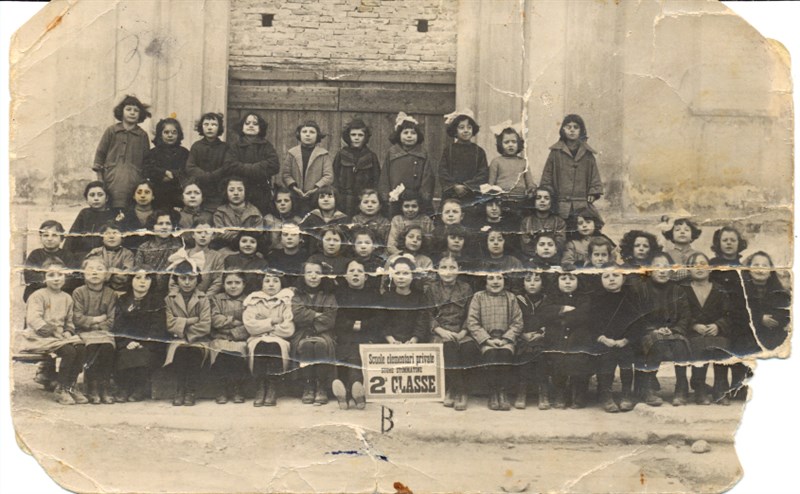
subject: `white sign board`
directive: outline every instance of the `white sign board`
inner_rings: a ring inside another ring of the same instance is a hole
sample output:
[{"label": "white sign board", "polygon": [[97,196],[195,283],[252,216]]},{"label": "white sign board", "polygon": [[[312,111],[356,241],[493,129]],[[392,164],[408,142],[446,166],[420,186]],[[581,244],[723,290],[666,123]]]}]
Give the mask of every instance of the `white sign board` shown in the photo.
[{"label": "white sign board", "polygon": [[442,344],[376,344],[374,345],[360,345],[367,401],[411,400],[420,401],[438,401],[443,400],[445,392],[443,349]]}]

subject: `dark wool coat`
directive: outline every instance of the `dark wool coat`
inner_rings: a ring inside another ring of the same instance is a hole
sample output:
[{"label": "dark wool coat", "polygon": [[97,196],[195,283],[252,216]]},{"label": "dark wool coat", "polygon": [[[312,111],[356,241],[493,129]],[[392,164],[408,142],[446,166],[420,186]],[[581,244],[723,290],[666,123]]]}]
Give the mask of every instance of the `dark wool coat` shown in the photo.
[{"label": "dark wool coat", "polygon": [[134,208],[128,208],[120,213],[122,219],[118,222],[123,233],[123,246],[136,253],[140,245],[153,238],[152,232],[146,230],[146,226],[147,220],[157,211],[153,209],[145,220],[141,221],[137,215]]},{"label": "dark wool coat", "polygon": [[[632,288],[631,299],[636,307],[636,311],[639,317],[636,323],[636,331],[640,336],[642,349],[646,355],[658,340],[676,340],[686,342],[690,319],[690,311],[685,292],[682,287],[671,281],[661,284],[656,283],[649,279]],[[666,326],[672,331],[672,335],[666,336],[654,333],[655,330]]]},{"label": "dark wool coat", "polygon": [[295,332],[291,340],[291,349],[296,357],[302,341],[308,338],[319,338],[326,346],[326,356],[331,359],[335,359],[335,337],[334,328],[337,315],[337,301],[334,294],[321,289],[311,290],[301,281],[297,286],[292,302],[292,311],[295,328]]},{"label": "dark wool coat", "polygon": [[540,182],[540,186],[549,186],[555,190],[558,201],[558,213],[563,219],[567,219],[570,213],[589,206],[587,196],[598,196],[603,194],[603,185],[594,156],[595,152],[587,143],[581,142],[574,156],[564,142],[560,140],[550,147],[550,153],[545,164]]},{"label": "dark wool coat", "polygon": [[102,237],[99,232],[101,227],[105,224],[115,219],[116,213],[110,209],[96,209],[87,207],[80,211],[74,221],[65,240],[64,249],[71,253],[73,259],[82,260],[88,252],[95,248],[102,246]]},{"label": "dark wool coat", "polygon": [[144,157],[150,148],[150,143],[147,133],[138,125],[127,131],[123,124],[119,122],[106,129],[97,148],[92,169],[100,173],[109,193],[109,205],[113,208],[125,208],[130,204],[135,186],[142,178]]},{"label": "dark wool coat", "polygon": [[400,295],[393,290],[382,295],[381,306],[392,309],[384,310],[380,326],[382,330],[384,343],[386,336],[392,336],[401,342],[405,342],[416,336],[420,343],[427,341],[430,333],[430,314],[426,307],[427,302],[422,291],[414,290],[407,296]]},{"label": "dark wool coat", "polygon": [[381,170],[380,163],[376,154],[366,146],[356,149],[348,146],[341,149],[334,159],[333,164],[334,180],[341,202],[341,209],[347,214],[352,216],[358,212],[359,196],[364,189],[377,189]]},{"label": "dark wool coat", "polygon": [[[526,355],[529,359],[532,356],[536,357],[542,353],[545,344],[544,335],[545,331],[541,313],[541,309],[547,297],[543,294],[532,295],[525,293],[516,296],[523,318],[523,329],[517,341],[517,355]],[[538,338],[530,340],[536,334]]]},{"label": "dark wool coat", "polygon": [[[722,350],[728,351],[730,347],[731,325],[729,319],[729,299],[720,289],[717,285],[712,284],[711,290],[704,304],[701,305],[691,285],[684,286],[690,311],[690,316],[688,336],[692,352],[693,359],[720,358],[725,358],[728,354],[718,352]],[[716,324],[718,328],[718,336],[702,336],[692,329],[693,324]]]},{"label": "dark wool coat", "polygon": [[212,141],[203,138],[192,145],[186,165],[186,176],[197,178],[203,193],[203,208],[210,210],[214,210],[222,204],[224,195],[221,185],[225,177],[229,176],[229,168],[232,163],[232,156],[228,144],[217,138]]},{"label": "dark wool coat", "polygon": [[[335,292],[336,301],[338,308],[336,314],[335,329],[337,348],[337,358],[352,361],[358,356],[358,344],[384,343],[379,326],[382,308],[380,302],[380,295],[377,290],[373,290],[367,287],[357,290],[345,285]],[[361,327],[359,331],[354,330],[355,321],[361,321]]]},{"label": "dark wool coat", "polygon": [[455,185],[464,185],[473,192],[477,192],[480,185],[488,182],[489,174],[488,162],[485,151],[475,143],[470,142],[466,143],[458,141],[449,143],[444,149],[438,171],[443,197],[454,196],[452,189]]},{"label": "dark wool coat", "polygon": [[[117,302],[113,330],[117,345],[116,369],[121,370],[137,367],[151,366],[159,363],[166,349],[166,343],[172,339],[166,329],[166,317],[164,300],[156,296],[151,289],[141,300],[136,300],[132,292],[124,293]],[[134,341],[144,345],[137,349],[130,350],[126,348],[129,343]]]},{"label": "dark wool coat", "polygon": [[241,137],[235,142],[229,144],[231,161],[228,175],[241,177],[245,182],[247,201],[257,207],[262,215],[267,213],[272,201],[273,178],[280,172],[280,162],[276,151],[272,143],[263,138],[250,136]]},{"label": "dark wool coat", "polygon": [[[747,309],[742,281],[742,276],[739,270],[713,270],[710,274],[710,280],[725,294],[729,304],[729,314],[731,350],[738,355],[745,355],[758,352],[759,348],[752,328],[750,314]],[[731,261],[716,257],[710,260],[710,266],[740,266],[740,261]]]},{"label": "dark wool coat", "polygon": [[405,184],[406,190],[413,190],[419,193],[422,199],[421,211],[425,211],[430,204],[433,197],[435,185],[435,177],[433,173],[433,165],[429,160],[427,152],[421,145],[417,145],[408,150],[398,144],[394,144],[388,149],[381,171],[379,182],[379,192],[384,203],[388,204],[390,192],[401,183]]},{"label": "dark wool coat", "polygon": [[439,327],[455,333],[459,332],[466,328],[466,320],[473,291],[469,284],[458,279],[451,287],[446,286],[439,278],[424,288],[431,321],[430,330]]},{"label": "dark wool coat", "polygon": [[636,347],[640,346],[639,335],[635,323],[638,318],[637,308],[628,293],[633,289],[625,285],[619,293],[611,293],[601,287],[591,295],[591,317],[594,322],[593,335],[596,351],[605,353],[613,350],[596,341],[598,337],[602,335],[614,340],[627,339],[630,346]]},{"label": "dark wool coat", "polygon": [[[144,159],[144,176],[151,181],[154,190],[154,206],[159,209],[180,207],[182,203],[182,193],[181,184],[185,177],[186,163],[189,157],[189,151],[182,146],[161,144],[149,150]],[[171,172],[173,176],[172,180],[165,181],[167,171]]]},{"label": "dark wool coat", "polygon": [[[785,290],[776,275],[772,273],[767,281],[766,286],[759,286],[754,283],[749,272],[745,271],[743,275],[746,294],[758,340],[766,349],[772,350],[782,345],[788,336],[788,327],[790,320],[791,294]],[[770,315],[779,323],[777,328],[770,328],[763,324],[763,315]]]}]

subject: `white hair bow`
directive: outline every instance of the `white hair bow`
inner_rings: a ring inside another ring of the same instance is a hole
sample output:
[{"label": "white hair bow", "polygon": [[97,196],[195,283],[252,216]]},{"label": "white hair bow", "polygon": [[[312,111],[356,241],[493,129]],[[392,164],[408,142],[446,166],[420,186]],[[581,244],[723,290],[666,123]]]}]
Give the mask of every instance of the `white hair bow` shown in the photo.
[{"label": "white hair bow", "polygon": [[500,135],[506,128],[511,128],[517,132],[521,137],[522,133],[522,123],[520,122],[514,123],[509,119],[494,125],[490,126],[490,129],[495,136]]},{"label": "white hair bow", "polygon": [[401,111],[397,115],[395,123],[395,130],[401,126],[403,122],[407,121],[411,122],[417,126],[419,122],[414,118]]},{"label": "white hair bow", "polygon": [[199,251],[190,255],[185,248],[181,248],[167,258],[168,262],[170,263],[167,268],[168,271],[172,271],[179,263],[186,261],[191,265],[196,272],[202,271],[205,265],[205,257],[204,252]]},{"label": "white hair bow", "polygon": [[466,116],[474,120],[475,120],[473,111],[467,108],[467,109],[455,111],[444,116],[445,125],[450,125],[457,117],[462,116]]}]

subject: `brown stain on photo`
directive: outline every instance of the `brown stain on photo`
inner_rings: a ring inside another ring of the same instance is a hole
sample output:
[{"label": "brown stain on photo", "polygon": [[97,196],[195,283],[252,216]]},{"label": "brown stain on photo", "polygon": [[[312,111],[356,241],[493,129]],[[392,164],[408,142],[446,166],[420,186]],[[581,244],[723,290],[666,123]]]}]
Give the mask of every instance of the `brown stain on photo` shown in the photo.
[{"label": "brown stain on photo", "polygon": [[54,18],[46,27],[45,33],[49,32],[50,31],[60,25],[63,19],[63,14]]},{"label": "brown stain on photo", "polygon": [[394,482],[393,486],[396,491],[396,493],[394,494],[413,494],[413,492],[406,486],[403,483],[399,482]]},{"label": "brown stain on photo", "polygon": [[644,485],[646,481],[645,476],[643,472],[641,472],[640,475],[640,482],[642,486]]}]

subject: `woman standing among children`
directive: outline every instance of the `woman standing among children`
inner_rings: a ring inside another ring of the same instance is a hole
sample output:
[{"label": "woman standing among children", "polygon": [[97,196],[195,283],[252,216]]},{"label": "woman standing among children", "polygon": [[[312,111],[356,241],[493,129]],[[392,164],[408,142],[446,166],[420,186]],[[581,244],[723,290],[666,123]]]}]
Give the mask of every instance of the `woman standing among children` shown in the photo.
[{"label": "woman standing among children", "polygon": [[111,404],[115,402],[110,389],[110,381],[113,368],[115,342],[112,330],[116,308],[116,295],[106,284],[108,272],[101,258],[87,258],[82,264],[82,268],[85,284],[73,291],[74,308],[73,312],[76,333],[82,340],[86,348],[86,367],[85,376],[88,398],[91,404]]},{"label": "woman standing among children", "polygon": [[243,323],[244,277],[241,273],[233,272],[227,272],[222,275],[222,285],[224,291],[209,298],[211,312],[210,355],[210,362],[212,371],[220,381],[221,389],[215,401],[219,404],[226,404],[230,398],[235,403],[245,403],[242,389],[246,375],[247,340],[249,335]]},{"label": "woman standing among children", "polygon": [[113,330],[116,342],[115,368],[114,379],[117,386],[115,401],[119,403],[141,401],[147,397],[151,370],[163,362],[169,337],[166,328],[165,303],[163,297],[157,296],[154,290],[156,275],[149,266],[138,266],[130,277],[127,291],[120,297],[116,305]]},{"label": "woman standing among children", "polygon": [[247,342],[249,365],[251,371],[256,379],[256,395],[253,405],[257,407],[277,405],[277,388],[280,377],[289,370],[290,350],[290,338],[294,335],[295,329],[291,302],[293,295],[292,289],[282,287],[284,278],[280,273],[269,270],[263,277],[261,290],[252,293],[244,300],[242,319],[245,328],[250,336]]},{"label": "woman standing among children", "polygon": [[550,147],[550,153],[545,164],[540,182],[540,186],[547,186],[553,189],[558,199],[558,214],[565,220],[570,220],[576,211],[585,208],[593,208],[592,204],[603,195],[603,185],[595,159],[596,152],[587,144],[588,136],[583,118],[578,115],[570,114],[565,117],[559,130],[560,140]]},{"label": "woman standing among children", "polygon": [[155,147],[149,150],[144,159],[144,176],[152,182],[156,199],[155,207],[161,209],[172,209],[181,205],[181,181],[185,175],[185,168],[189,155],[189,151],[181,145],[184,135],[181,125],[175,118],[166,118],[158,122],[153,143]]},{"label": "woman standing among children", "polygon": [[102,241],[98,233],[103,225],[115,219],[118,213],[108,208],[108,193],[102,181],[93,181],[86,185],[84,193],[88,206],[80,211],[74,220],[64,244],[64,249],[68,252],[78,261],[82,260],[88,252],[102,245]]},{"label": "woman standing among children", "polygon": [[223,203],[224,191],[219,187],[219,183],[229,174],[232,158],[229,146],[219,138],[224,132],[224,118],[222,114],[210,112],[202,115],[195,127],[196,131],[202,138],[192,145],[186,165],[186,172],[188,176],[196,179],[205,194],[205,207],[210,210],[214,210]]},{"label": "woman standing among children", "polygon": [[127,207],[136,185],[142,178],[144,156],[151,149],[147,133],[138,125],[151,116],[147,106],[134,96],[128,95],[113,110],[114,117],[119,122],[106,129],[97,148],[92,168],[97,174],[97,179],[102,182],[110,197],[111,208],[120,209]]},{"label": "woman standing among children", "polygon": [[479,146],[471,141],[473,137],[477,135],[480,128],[469,109],[462,112],[455,112],[445,116],[446,133],[450,139],[446,143],[438,169],[443,198],[455,197],[463,201],[469,200],[479,191],[479,187],[487,182],[489,174],[488,162],[485,151]]},{"label": "woman standing among children", "polygon": [[73,311],[74,303],[72,297],[62,291],[66,278],[67,267],[62,262],[52,260],[44,263],[42,267],[45,271],[44,278],[45,287],[34,292],[29,298],[26,305],[26,328],[23,333],[24,340],[20,349],[27,352],[43,354],[54,353],[61,359],[54,394],[56,401],[61,405],[86,404],[89,400],[76,388],[76,381],[82,371],[85,360],[85,346],[80,337],[76,335]]},{"label": "woman standing among children", "polygon": [[229,173],[243,178],[247,189],[247,201],[256,207],[264,215],[272,203],[272,178],[280,172],[280,165],[277,153],[273,145],[266,138],[268,123],[258,114],[252,111],[244,114],[236,129],[239,139],[229,145],[231,162]]},{"label": "woman standing among children", "polygon": [[435,184],[432,165],[429,161],[427,152],[423,147],[424,135],[418,121],[401,111],[396,118],[394,130],[389,139],[392,145],[389,149],[384,160],[378,187],[383,202],[390,205],[390,212],[392,216],[400,214],[400,197],[406,191],[412,191],[418,195],[420,211],[425,212],[431,210]]},{"label": "woman standing among children", "polygon": [[295,293],[291,303],[295,330],[290,344],[299,363],[300,379],[304,381],[302,400],[304,404],[324,405],[328,403],[328,391],[333,379],[332,371],[335,360],[335,349],[334,328],[337,311],[337,304],[334,294],[329,290],[327,281],[324,276],[322,263],[309,260],[303,265],[303,276],[295,289]]},{"label": "woman standing among children", "polygon": [[472,295],[472,290],[468,283],[458,279],[459,271],[458,261],[451,256],[444,256],[436,266],[438,279],[426,287],[425,292],[427,302],[431,315],[432,343],[442,343],[446,373],[447,386],[444,407],[453,407],[458,411],[466,410],[468,402],[468,383],[472,380],[467,378],[470,368],[479,363],[480,352],[475,341],[470,335],[465,324]]},{"label": "woman standing among children", "polygon": [[485,290],[476,293],[471,300],[468,311],[467,328],[470,334],[479,346],[485,368],[486,382],[490,391],[488,406],[490,410],[510,410],[511,406],[505,391],[510,383],[511,371],[517,339],[523,328],[523,317],[515,296],[505,289],[505,276],[501,273],[489,273],[486,277]]},{"label": "woman standing among children", "polygon": [[166,298],[166,322],[167,330],[172,337],[168,347],[164,366],[171,366],[176,374],[177,382],[177,390],[172,402],[172,406],[194,406],[195,404],[199,373],[204,364],[207,355],[209,334],[211,330],[211,311],[209,301],[205,294],[196,289],[200,276],[200,269],[189,260],[184,260],[177,263],[172,270],[172,281],[177,285],[177,290],[171,291]]},{"label": "woman standing among children", "polygon": [[368,146],[371,135],[371,131],[361,119],[354,119],[348,123],[342,132],[341,137],[346,145],[337,154],[333,161],[334,183],[341,196],[342,211],[349,216],[355,215],[358,211],[357,207],[364,189],[377,189],[380,173],[380,164],[377,156]]},{"label": "woman standing among children", "polygon": [[309,120],[299,125],[295,131],[295,136],[299,144],[289,149],[280,169],[282,184],[286,187],[295,192],[300,199],[301,204],[299,211],[302,216],[312,209],[312,196],[324,186],[333,185],[333,159],[327,150],[320,145],[325,136],[316,121]]}]

